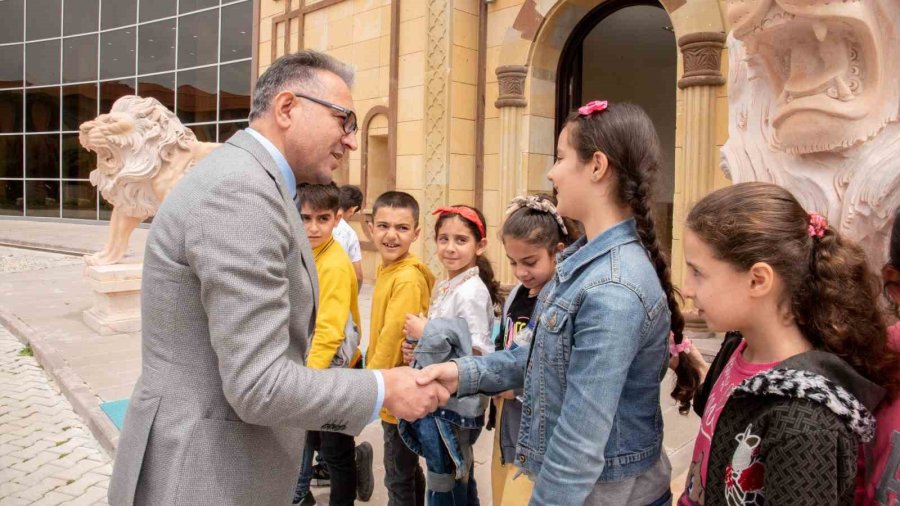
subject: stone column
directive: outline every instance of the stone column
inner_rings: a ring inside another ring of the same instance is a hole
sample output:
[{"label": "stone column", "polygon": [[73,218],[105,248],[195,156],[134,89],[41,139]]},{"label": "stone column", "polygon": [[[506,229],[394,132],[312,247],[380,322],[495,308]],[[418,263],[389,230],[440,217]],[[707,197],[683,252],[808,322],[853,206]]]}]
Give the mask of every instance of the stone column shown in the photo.
[{"label": "stone column", "polygon": [[[684,132],[682,174],[683,188],[680,213],[676,213],[675,220],[683,220],[692,205],[714,189],[714,177],[719,165],[719,156],[715,138],[716,98],[716,88],[724,84],[725,79],[721,72],[721,55],[726,38],[725,33],[713,32],[698,32],[679,37],[678,42],[683,58],[684,74],[677,84],[684,92]],[[673,264],[679,267],[673,270],[679,275],[673,281],[680,286],[683,281],[683,252],[681,248],[673,248]],[[704,326],[691,309],[685,316],[690,329],[700,331]]]},{"label": "stone column", "polygon": [[[527,67],[522,65],[499,66],[496,70],[500,94],[494,104],[500,110],[500,145],[499,160],[500,168],[499,181],[500,187],[499,196],[500,204],[503,209],[515,196],[526,193],[527,187],[527,180],[522,161],[523,144],[522,133],[522,116],[527,102],[524,95],[525,81],[527,74]],[[498,278],[502,284],[509,284],[515,281],[508,262],[500,260]]]}]

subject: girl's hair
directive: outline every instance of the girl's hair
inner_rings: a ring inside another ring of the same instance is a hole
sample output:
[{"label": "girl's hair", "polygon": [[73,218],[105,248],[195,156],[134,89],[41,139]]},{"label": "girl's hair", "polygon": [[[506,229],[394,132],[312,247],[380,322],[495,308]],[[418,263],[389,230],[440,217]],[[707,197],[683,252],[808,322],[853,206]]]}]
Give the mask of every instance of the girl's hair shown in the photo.
[{"label": "girl's hair", "polygon": [[[856,244],[843,238],[830,226],[818,229],[812,226],[810,215],[789,191],[775,184],[753,182],[738,184],[718,190],[701,199],[690,212],[687,219],[687,227],[712,249],[716,257],[744,271],[761,262],[768,264],[778,275],[785,287],[784,301],[798,327],[814,347],[837,355],[864,376],[894,393],[900,384],[896,369],[900,356],[885,347],[886,329],[877,301],[879,292],[877,278],[869,269],[864,251]],[[818,230],[823,232],[820,238],[814,232]]]},{"label": "girl's hair", "polygon": [[[503,224],[500,235],[503,240],[509,238],[521,240],[530,244],[546,248],[551,254],[555,252],[557,244],[562,243],[567,246],[571,244],[581,236],[578,223],[568,218],[561,218],[565,226],[565,233],[557,220],[557,216],[548,210],[543,210],[525,206],[521,206],[510,212]],[[541,203],[546,202],[555,208],[556,200],[552,196],[544,194],[537,194],[529,197]]]},{"label": "girl's hair", "polygon": [[889,259],[890,264],[897,269],[900,269],[900,208],[895,210],[891,236],[890,240]]},{"label": "girl's hair", "polygon": [[[500,303],[500,298],[499,291],[500,287],[499,283],[495,278],[492,266],[486,255],[476,255],[476,264],[479,269],[479,276],[489,291],[492,303],[496,305]],[[475,238],[476,242],[486,238],[481,233],[477,225],[473,222],[458,214],[448,213],[444,213],[437,218],[434,230],[436,239],[443,223],[447,220],[455,217],[465,224]],[[465,205],[455,205],[454,207],[463,207],[473,210],[478,216],[485,230],[487,226],[485,218],[481,211],[476,208]]]},{"label": "girl's hair", "polygon": [[[671,329],[676,345],[683,341],[684,320],[678,301],[680,295],[672,283],[669,265],[656,234],[652,208],[653,183],[660,166],[660,152],[658,136],[651,120],[639,106],[627,103],[609,103],[605,110],[586,115],[574,111],[567,119],[566,124],[569,129],[569,140],[582,162],[587,162],[599,151],[605,154],[616,178],[617,197],[620,203],[629,206],[636,221],[638,235],[651,260],[666,296],[671,316]],[[698,371],[690,366],[687,353],[681,352],[676,371],[676,384],[671,396],[679,402],[679,411],[684,415],[689,409],[691,400],[701,384]]]}]

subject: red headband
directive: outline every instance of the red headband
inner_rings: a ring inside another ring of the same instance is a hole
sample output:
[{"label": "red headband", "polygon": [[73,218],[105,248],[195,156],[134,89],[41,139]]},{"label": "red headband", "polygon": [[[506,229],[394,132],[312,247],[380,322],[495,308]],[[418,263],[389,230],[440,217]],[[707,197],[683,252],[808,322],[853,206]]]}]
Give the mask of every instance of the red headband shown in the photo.
[{"label": "red headband", "polygon": [[440,217],[446,214],[451,214],[458,215],[475,224],[481,235],[480,239],[484,239],[486,237],[484,224],[483,223],[475,210],[467,207],[457,206],[459,207],[441,207],[435,210],[431,215],[438,215]]}]

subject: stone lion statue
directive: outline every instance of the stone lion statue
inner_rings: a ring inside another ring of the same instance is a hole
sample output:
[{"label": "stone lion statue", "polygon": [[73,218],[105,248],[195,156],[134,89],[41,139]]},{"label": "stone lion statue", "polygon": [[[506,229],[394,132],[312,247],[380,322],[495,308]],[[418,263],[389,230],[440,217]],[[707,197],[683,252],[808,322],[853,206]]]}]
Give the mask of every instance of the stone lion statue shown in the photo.
[{"label": "stone lion statue", "polygon": [[192,131],[181,124],[177,116],[155,99],[136,96],[124,96],[115,101],[109,113],[81,124],[79,139],[82,147],[97,154],[97,168],[90,173],[90,181],[114,207],[111,215],[109,239],[103,250],[84,257],[87,265],[104,265],[117,263],[126,253],[131,233],[141,222],[155,214],[170,191],[191,167],[219,145],[199,142]]},{"label": "stone lion statue", "polygon": [[726,11],[732,30],[728,40],[729,56],[729,139],[722,150],[722,167],[734,182],[753,181],[773,182],[791,190],[808,210],[821,212],[844,235],[856,240],[867,250],[872,269],[879,269],[885,260],[893,210],[900,205],[900,3],[896,0],[839,1],[817,0],[726,0]]}]

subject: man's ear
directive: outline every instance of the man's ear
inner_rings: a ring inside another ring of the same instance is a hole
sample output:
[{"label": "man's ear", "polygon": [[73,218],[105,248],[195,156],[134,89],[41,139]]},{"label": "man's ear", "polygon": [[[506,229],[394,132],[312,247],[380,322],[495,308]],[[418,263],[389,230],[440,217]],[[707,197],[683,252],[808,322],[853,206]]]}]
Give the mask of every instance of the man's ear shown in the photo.
[{"label": "man's ear", "polygon": [[272,111],[277,125],[284,129],[290,127],[292,120],[291,115],[291,111],[295,105],[295,100],[297,100],[293,93],[286,91],[282,91],[274,97],[272,105]]}]

